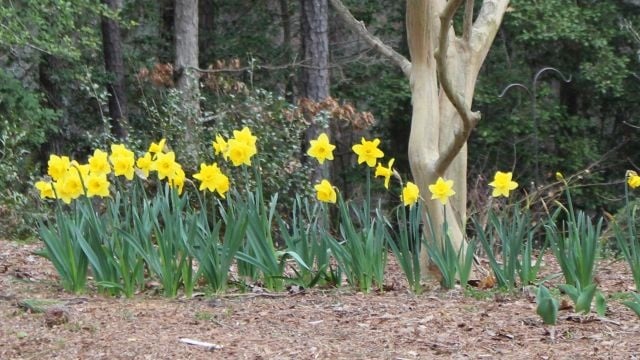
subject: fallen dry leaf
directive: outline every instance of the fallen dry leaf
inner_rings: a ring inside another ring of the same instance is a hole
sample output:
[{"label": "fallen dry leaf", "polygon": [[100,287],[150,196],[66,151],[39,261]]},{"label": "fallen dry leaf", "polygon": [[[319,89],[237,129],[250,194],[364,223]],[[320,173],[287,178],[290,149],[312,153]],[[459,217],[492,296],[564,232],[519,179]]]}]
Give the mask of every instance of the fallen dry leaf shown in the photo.
[{"label": "fallen dry leaf", "polygon": [[478,289],[479,288],[484,290],[493,288],[496,284],[496,280],[494,276],[492,275],[488,275],[482,279],[478,285]]},{"label": "fallen dry leaf", "polygon": [[69,313],[65,308],[61,307],[52,307],[47,310],[44,317],[45,323],[47,327],[52,328],[50,327],[61,325],[67,323],[69,320]]},{"label": "fallen dry leaf", "polygon": [[559,305],[559,310],[571,310],[573,309],[573,305],[565,298],[562,298]]}]

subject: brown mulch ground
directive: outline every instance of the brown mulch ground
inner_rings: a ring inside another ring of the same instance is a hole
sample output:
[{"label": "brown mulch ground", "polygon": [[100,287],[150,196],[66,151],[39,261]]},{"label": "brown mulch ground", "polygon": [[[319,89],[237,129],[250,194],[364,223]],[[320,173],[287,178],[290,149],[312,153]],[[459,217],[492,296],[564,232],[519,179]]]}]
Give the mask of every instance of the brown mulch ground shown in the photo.
[{"label": "brown mulch ground", "polygon": [[[606,318],[578,315],[569,310],[561,311],[559,325],[545,327],[535,312],[535,299],[525,291],[512,294],[477,291],[486,298],[463,297],[460,290],[447,292],[435,290],[416,296],[407,291],[397,268],[391,266],[389,281],[393,288],[383,293],[360,294],[346,288],[274,294],[232,294],[214,298],[201,296],[191,299],[168,299],[144,293],[133,299],[115,299],[92,294],[77,296],[60,291],[53,267],[43,259],[30,253],[40,246],[0,240],[0,359],[355,359],[497,358],[502,359],[636,359],[640,357],[640,320],[617,300],[610,299]],[[628,291],[634,286],[625,263],[604,261],[597,272],[601,287],[608,295]],[[24,299],[59,299],[59,308],[68,319],[67,323],[46,325],[52,315],[25,311],[20,305]],[[220,349],[208,350],[179,342],[182,337],[220,345]],[[557,269],[550,258],[544,270],[547,275]]]}]

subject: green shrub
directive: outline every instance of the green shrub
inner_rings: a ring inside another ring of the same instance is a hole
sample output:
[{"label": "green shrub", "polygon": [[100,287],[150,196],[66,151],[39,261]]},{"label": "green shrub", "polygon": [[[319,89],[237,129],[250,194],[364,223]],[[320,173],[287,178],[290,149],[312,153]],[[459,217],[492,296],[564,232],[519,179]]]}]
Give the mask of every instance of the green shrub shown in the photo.
[{"label": "green shrub", "polygon": [[[265,198],[269,198],[278,191],[280,206],[289,206],[295,199],[295,193],[306,197],[312,193],[312,185],[309,181],[309,175],[311,171],[311,164],[301,162],[305,149],[303,145],[304,135],[307,125],[302,116],[295,106],[265,90],[253,90],[246,93],[239,94],[222,99],[214,110],[206,114],[206,127],[204,143],[206,147],[206,152],[213,153],[211,145],[217,133],[227,138],[231,136],[234,129],[241,129],[247,125],[260,140],[260,168]],[[242,175],[235,169],[230,169],[234,174],[234,178],[244,182]],[[244,184],[250,186],[254,184]]]},{"label": "green shrub", "polygon": [[20,82],[0,68],[0,237],[13,238],[26,238],[34,235],[35,220],[32,214],[38,213],[28,195],[30,189],[28,184],[38,171],[37,166],[37,159],[40,146],[46,142],[48,136],[54,129],[58,113],[41,105],[42,97],[34,92],[24,87]]}]

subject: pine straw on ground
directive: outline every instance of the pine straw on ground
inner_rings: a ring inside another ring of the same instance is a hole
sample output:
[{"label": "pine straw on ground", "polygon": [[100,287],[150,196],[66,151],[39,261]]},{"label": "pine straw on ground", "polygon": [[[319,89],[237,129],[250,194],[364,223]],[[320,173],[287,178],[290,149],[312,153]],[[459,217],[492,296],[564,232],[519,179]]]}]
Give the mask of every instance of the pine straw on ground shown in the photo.
[{"label": "pine straw on ground", "polygon": [[[534,294],[526,292],[508,293],[479,291],[477,298],[463,295],[459,289],[448,292],[433,290],[417,296],[407,291],[397,267],[390,266],[390,289],[382,293],[361,294],[344,287],[339,289],[294,291],[279,294],[257,293],[234,293],[217,297],[198,296],[192,299],[167,299],[151,294],[141,294],[132,299],[109,298],[91,293],[78,297],[61,291],[53,267],[45,260],[32,254],[39,244],[24,244],[0,240],[0,359],[358,359],[430,359],[434,358],[565,359],[571,358],[606,359],[627,359],[640,357],[640,322],[631,311],[614,299],[610,299],[606,318],[573,314],[571,310],[561,310],[559,325],[545,327],[535,312]],[[625,263],[604,261],[598,272],[599,285],[608,295],[628,291],[634,286]],[[65,323],[47,326],[47,314],[26,311],[19,306],[27,299],[56,299],[69,320]],[[179,342],[183,337],[215,344],[222,348],[211,350]],[[548,274],[558,270],[551,258],[543,270]]]}]

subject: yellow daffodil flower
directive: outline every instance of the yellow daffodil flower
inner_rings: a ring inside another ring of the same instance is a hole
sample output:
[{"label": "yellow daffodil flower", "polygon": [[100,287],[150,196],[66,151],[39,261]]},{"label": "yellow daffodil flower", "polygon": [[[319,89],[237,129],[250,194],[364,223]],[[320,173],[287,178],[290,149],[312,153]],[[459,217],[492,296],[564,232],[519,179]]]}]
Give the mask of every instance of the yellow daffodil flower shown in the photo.
[{"label": "yellow daffodil flower", "polygon": [[124,176],[128,180],[132,180],[135,172],[135,155],[132,150],[127,149],[124,145],[120,144],[112,144],[111,147],[111,155],[109,156],[109,160],[113,168],[114,175],[119,176]]},{"label": "yellow daffodil flower", "polygon": [[216,135],[216,140],[212,142],[212,145],[214,150],[214,154],[217,155],[222,155],[226,161],[228,158],[228,145],[226,140],[219,134]]},{"label": "yellow daffodil flower", "polygon": [[132,180],[135,172],[135,160],[133,156],[119,156],[111,158],[111,163],[112,161],[114,175],[119,176],[124,176],[128,180]]},{"label": "yellow daffodil flower", "polygon": [[158,143],[152,142],[149,148],[148,153],[155,154],[159,153],[163,153],[165,149],[166,139],[162,138]]},{"label": "yellow daffodil flower", "polygon": [[111,167],[108,160],[108,154],[100,149],[96,149],[91,157],[90,155],[88,162],[90,170],[90,173],[95,175],[108,174],[111,172]]},{"label": "yellow daffodil flower", "polygon": [[152,163],[150,170],[157,171],[158,177],[161,180],[167,177],[172,177],[175,171],[177,164],[175,160],[175,153],[173,151],[166,153],[156,153],[157,158]]},{"label": "yellow daffodil flower", "polygon": [[335,190],[329,181],[325,179],[320,182],[320,183],[315,185],[314,187],[316,191],[316,195],[318,200],[323,202],[330,203],[336,203],[337,198],[337,194]]},{"label": "yellow daffodil flower", "polygon": [[109,161],[111,158],[120,157],[133,157],[134,155],[132,151],[128,149],[125,145],[121,144],[112,144],[111,147],[111,153]]},{"label": "yellow daffodil flower", "polygon": [[246,165],[251,166],[251,157],[257,153],[256,148],[249,145],[245,142],[233,138],[228,141],[228,151],[227,151],[229,158],[234,166]]},{"label": "yellow daffodil flower", "polygon": [[328,137],[325,133],[321,133],[316,140],[310,140],[310,147],[307,152],[308,155],[318,160],[319,164],[323,164],[325,160],[333,160],[333,150],[337,147],[330,143]]},{"label": "yellow daffodil flower", "polygon": [[172,175],[168,177],[168,179],[170,187],[177,189],[178,193],[178,194],[182,194],[183,189],[186,176],[180,164],[176,163],[176,165],[174,171]]},{"label": "yellow daffodil flower", "polygon": [[50,182],[43,181],[39,181],[35,183],[36,190],[37,189],[38,190],[40,195],[41,199],[51,198],[51,199],[55,198],[55,194],[53,190],[53,184]]},{"label": "yellow daffodil flower", "polygon": [[449,197],[455,194],[455,191],[453,191],[453,180],[445,180],[441,177],[439,177],[436,182],[436,183],[429,185],[429,190],[432,194],[431,198],[432,200],[436,199],[440,201],[444,205],[446,205]]},{"label": "yellow daffodil flower", "polygon": [[236,130],[233,131],[235,141],[236,140],[242,142],[251,147],[255,148],[257,139],[257,137],[253,135],[252,134],[249,128],[245,126],[241,131]]},{"label": "yellow daffodil flower", "polygon": [[107,174],[95,174],[91,173],[85,181],[85,185],[87,190],[87,197],[95,197],[93,196],[108,197],[109,195],[109,187],[110,183],[107,179]]},{"label": "yellow daffodil flower", "polygon": [[418,201],[419,197],[419,190],[418,186],[411,182],[407,182],[406,186],[403,188],[402,193],[402,199],[404,206],[412,206]]},{"label": "yellow daffodil flower", "polygon": [[365,138],[363,137],[360,144],[353,145],[352,149],[358,156],[358,164],[366,162],[369,167],[375,167],[378,158],[384,157],[384,154],[378,147],[381,141],[377,138],[371,141],[365,140]]},{"label": "yellow daffodil flower", "polygon": [[217,164],[213,164],[209,165],[202,163],[200,166],[200,172],[193,175],[193,177],[201,182],[199,189],[201,191],[205,189],[209,190],[211,192],[216,192],[223,198],[225,198],[225,194],[229,189],[229,180],[227,176],[222,173]]},{"label": "yellow daffodil flower", "polygon": [[385,178],[384,183],[384,187],[389,190],[389,186],[390,178],[393,173],[393,169],[392,167],[395,160],[393,157],[389,162],[387,167],[386,168],[381,164],[383,163],[378,163],[378,164],[375,171],[375,177],[383,177]]},{"label": "yellow daffodil flower", "polygon": [[152,156],[150,152],[146,152],[143,156],[137,159],[136,164],[137,169],[142,173],[144,178],[146,179],[149,175],[153,161],[152,160]]},{"label": "yellow daffodil flower", "polygon": [[628,171],[627,174],[627,184],[633,189],[640,187],[640,176],[634,171]]},{"label": "yellow daffodil flower", "polygon": [[55,183],[55,190],[58,196],[62,200],[67,204],[70,204],[72,200],[76,199],[81,196],[84,192],[81,180],[79,175],[77,171],[67,171],[67,173]]},{"label": "yellow daffodil flower", "polygon": [[47,174],[55,181],[59,180],[65,175],[70,166],[71,161],[70,161],[69,157],[65,156],[58,156],[51,154],[48,163],[48,169]]},{"label": "yellow daffodil flower", "polygon": [[492,197],[497,197],[501,196],[508,197],[510,192],[518,187],[518,183],[512,180],[512,172],[505,172],[497,171],[494,176],[494,180],[488,185],[494,188],[492,192]]}]

